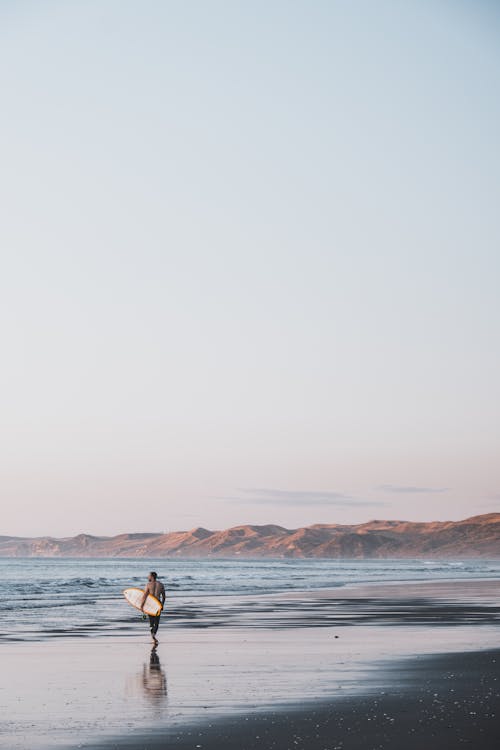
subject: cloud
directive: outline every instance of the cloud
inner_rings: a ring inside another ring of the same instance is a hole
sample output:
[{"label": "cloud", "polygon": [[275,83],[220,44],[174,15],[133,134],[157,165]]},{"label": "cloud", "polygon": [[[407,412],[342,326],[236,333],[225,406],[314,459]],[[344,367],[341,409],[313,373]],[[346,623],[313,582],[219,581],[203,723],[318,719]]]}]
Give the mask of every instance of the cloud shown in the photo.
[{"label": "cloud", "polygon": [[256,504],[297,506],[312,505],[347,507],[363,507],[372,506],[379,507],[388,504],[381,501],[370,501],[340,492],[332,491],[301,490],[295,491],[267,488],[238,488],[239,495],[219,498],[243,504]]},{"label": "cloud", "polygon": [[404,486],[385,484],[377,487],[376,489],[389,493],[408,494],[416,494],[420,493],[422,494],[443,493],[448,491],[448,488],[438,488],[415,486]]}]

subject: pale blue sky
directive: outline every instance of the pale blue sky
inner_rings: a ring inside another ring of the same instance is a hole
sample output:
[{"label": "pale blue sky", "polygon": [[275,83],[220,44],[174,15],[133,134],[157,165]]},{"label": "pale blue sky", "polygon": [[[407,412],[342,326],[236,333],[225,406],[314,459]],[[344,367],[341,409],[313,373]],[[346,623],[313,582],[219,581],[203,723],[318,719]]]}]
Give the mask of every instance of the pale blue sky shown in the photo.
[{"label": "pale blue sky", "polygon": [[0,474],[3,511],[1,534],[109,533],[272,522],[290,526],[319,522],[359,522],[370,518],[453,519],[500,509],[499,195],[500,181],[500,13],[493,2],[278,2],[112,2],[4,2],[0,3],[2,272],[0,280],[2,365],[1,369]]}]

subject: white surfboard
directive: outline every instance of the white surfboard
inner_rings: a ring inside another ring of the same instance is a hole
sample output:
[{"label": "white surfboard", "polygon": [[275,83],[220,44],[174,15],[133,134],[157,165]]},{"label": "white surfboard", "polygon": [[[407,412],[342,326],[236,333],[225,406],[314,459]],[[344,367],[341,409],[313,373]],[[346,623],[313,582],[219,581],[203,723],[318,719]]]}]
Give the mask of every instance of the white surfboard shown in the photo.
[{"label": "white surfboard", "polygon": [[[144,590],[133,587],[132,588],[128,588],[123,591],[123,595],[129,604],[139,610],[141,610],[141,605],[144,595]],[[162,606],[160,601],[155,596],[148,594],[142,611],[149,615],[156,616],[160,614],[162,610]]]}]

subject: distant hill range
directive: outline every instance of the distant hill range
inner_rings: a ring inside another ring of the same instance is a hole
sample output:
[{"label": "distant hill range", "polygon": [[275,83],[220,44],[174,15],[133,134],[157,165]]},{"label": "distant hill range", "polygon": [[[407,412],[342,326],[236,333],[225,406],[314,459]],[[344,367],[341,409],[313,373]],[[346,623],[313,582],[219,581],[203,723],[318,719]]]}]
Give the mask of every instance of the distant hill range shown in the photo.
[{"label": "distant hill range", "polygon": [[68,538],[27,538],[0,536],[0,557],[187,557],[192,558],[215,557],[366,558],[500,558],[500,513],[491,513],[456,522],[432,522],[424,523],[376,520],[357,525],[319,524],[291,530],[275,525],[243,525],[220,531],[212,531],[202,528],[164,534],[148,533],[132,533],[109,537],[100,537],[84,534]]}]

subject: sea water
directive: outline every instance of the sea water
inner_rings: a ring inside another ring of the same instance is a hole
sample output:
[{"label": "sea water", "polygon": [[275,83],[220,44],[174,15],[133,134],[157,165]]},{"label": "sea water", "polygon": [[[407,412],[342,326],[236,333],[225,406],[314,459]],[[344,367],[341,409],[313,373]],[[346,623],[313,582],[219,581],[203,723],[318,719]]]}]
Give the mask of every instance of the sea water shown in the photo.
[{"label": "sea water", "polygon": [[251,604],[246,607],[255,615],[256,603],[272,593],[341,588],[350,584],[398,581],[432,581],[446,579],[500,579],[500,560],[440,561],[405,560],[335,560],[271,559],[233,560],[136,559],[0,558],[0,640],[37,640],[47,638],[136,633],[141,614],[127,605],[122,596],[122,589],[131,586],[144,587],[149,570],[155,570],[165,584],[167,595],[166,609],[170,624],[186,627],[220,626],[228,622],[237,610],[241,613],[252,596]]}]

